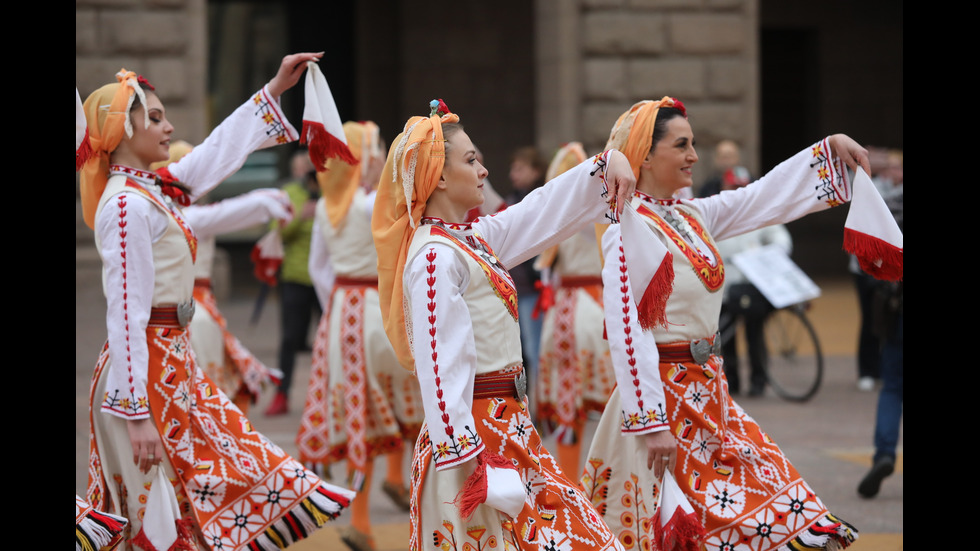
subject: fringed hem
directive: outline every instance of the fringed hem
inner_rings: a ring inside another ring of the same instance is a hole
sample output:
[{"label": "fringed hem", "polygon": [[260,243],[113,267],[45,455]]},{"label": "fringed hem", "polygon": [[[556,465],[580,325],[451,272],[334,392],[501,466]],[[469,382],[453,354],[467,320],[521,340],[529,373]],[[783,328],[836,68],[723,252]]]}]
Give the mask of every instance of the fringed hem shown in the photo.
[{"label": "fringed hem", "polygon": [[829,513],[815,522],[795,538],[779,549],[782,551],[800,551],[814,549],[833,551],[845,548],[858,539],[859,533],[852,525]]},{"label": "fringed hem", "polygon": [[666,327],[667,323],[666,314],[667,301],[672,292],[674,277],[672,254],[667,252],[659,268],[647,287],[643,291],[642,299],[637,306],[637,320],[643,329],[648,330],[658,326]]},{"label": "fringed hem", "polygon": [[895,281],[903,280],[903,250],[887,242],[870,235],[847,228],[845,227],[843,249],[847,252],[856,256],[862,269],[877,279]]},{"label": "fringed hem", "polygon": [[84,551],[107,551],[115,548],[122,540],[122,532],[129,521],[123,517],[100,512],[93,509],[88,511],[83,519],[76,524],[76,549]]},{"label": "fringed hem", "polygon": [[659,550],[667,551],[699,551],[706,537],[706,530],[693,511],[685,514],[679,507],[665,525],[661,526],[660,522],[655,519],[653,523],[655,540],[660,544]]},{"label": "fringed hem", "polygon": [[80,171],[82,167],[93,155],[93,151],[89,139],[89,130],[86,128],[84,137],[79,147],[76,151],[76,172]]},{"label": "fringed hem", "polygon": [[337,518],[343,509],[347,508],[354,496],[354,492],[323,483],[308,496],[248,544],[248,548],[254,551],[277,551],[308,537],[314,531],[322,527],[329,521]]},{"label": "fringed hem", "polygon": [[137,535],[131,539],[131,543],[145,551],[196,551],[198,548],[195,542],[193,527],[193,521],[188,518],[182,518],[175,522],[177,533],[177,537],[173,544],[166,550],[158,550],[152,543],[146,535],[142,526]]},{"label": "fringed hem", "polygon": [[357,165],[358,161],[354,157],[349,148],[345,143],[328,132],[322,123],[304,120],[302,128],[300,144],[308,146],[310,158],[318,172],[325,170],[327,159],[335,157],[350,165]]},{"label": "fringed hem", "polygon": [[484,503],[487,499],[488,485],[486,467],[514,468],[514,463],[500,455],[484,450],[477,457],[477,464],[473,473],[468,477],[459,493],[452,502],[458,507],[461,516],[464,520],[469,519],[479,505]]}]

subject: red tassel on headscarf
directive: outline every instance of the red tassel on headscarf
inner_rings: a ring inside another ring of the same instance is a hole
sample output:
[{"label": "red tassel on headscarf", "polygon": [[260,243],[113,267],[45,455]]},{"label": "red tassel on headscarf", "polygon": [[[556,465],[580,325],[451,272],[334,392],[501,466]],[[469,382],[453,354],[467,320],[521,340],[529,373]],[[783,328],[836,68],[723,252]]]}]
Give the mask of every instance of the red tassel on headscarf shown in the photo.
[{"label": "red tassel on headscarf", "polygon": [[89,142],[89,132],[86,127],[84,138],[76,151],[76,172],[82,169],[80,168],[93,156],[93,151]]},{"label": "red tassel on headscarf", "polygon": [[348,164],[353,165],[358,164],[346,143],[329,133],[321,122],[304,120],[302,128],[300,143],[308,146],[310,158],[317,170],[322,172],[325,168],[327,159],[336,157]]},{"label": "red tassel on headscarf", "polygon": [[513,463],[502,456],[484,450],[477,457],[477,463],[475,471],[467,478],[462,489],[453,501],[459,510],[463,519],[469,519],[478,506],[485,502],[487,498],[487,467],[504,468],[514,468]]}]

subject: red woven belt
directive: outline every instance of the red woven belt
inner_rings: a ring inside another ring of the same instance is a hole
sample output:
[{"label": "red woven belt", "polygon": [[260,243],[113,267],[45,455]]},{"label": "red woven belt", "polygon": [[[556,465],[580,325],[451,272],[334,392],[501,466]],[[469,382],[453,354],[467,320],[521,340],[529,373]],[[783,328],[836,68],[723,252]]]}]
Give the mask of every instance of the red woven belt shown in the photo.
[{"label": "red woven belt", "polygon": [[378,278],[356,278],[339,276],[335,278],[334,285],[344,287],[370,287],[377,288],[378,284]]},{"label": "red woven belt", "polygon": [[658,343],[657,347],[659,354],[661,363],[692,363],[703,364],[707,362],[711,355],[716,355],[720,353],[720,340],[717,335],[692,341],[685,341],[668,343],[662,344]]},{"label": "red woven belt", "polygon": [[477,374],[474,381],[473,399],[484,398],[512,397],[522,401],[526,393],[526,375],[522,365],[520,370],[507,369],[483,374]]},{"label": "red woven belt", "polygon": [[602,280],[600,276],[562,276],[560,283],[561,288],[597,286],[602,286]]}]

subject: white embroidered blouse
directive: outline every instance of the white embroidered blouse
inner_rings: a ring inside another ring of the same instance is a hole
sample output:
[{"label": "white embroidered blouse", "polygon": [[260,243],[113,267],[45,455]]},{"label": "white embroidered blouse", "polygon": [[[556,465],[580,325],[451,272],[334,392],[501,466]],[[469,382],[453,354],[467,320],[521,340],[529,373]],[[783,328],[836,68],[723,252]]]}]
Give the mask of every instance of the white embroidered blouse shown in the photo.
[{"label": "white embroidered blouse", "polygon": [[[110,362],[106,394],[102,399],[101,411],[127,419],[149,418],[147,391],[148,350],[146,340],[146,330],[156,286],[153,246],[164,235],[172,219],[183,225],[186,221],[179,208],[155,185],[152,173],[117,165],[112,167],[112,175],[122,174],[142,190],[126,190],[115,196],[124,200],[105,201],[96,216],[95,228],[97,244],[103,261],[103,287],[107,302],[107,327]],[[256,93],[218,126],[203,142],[181,160],[168,167],[170,174],[190,188],[192,201],[201,196],[241,167],[250,152],[297,139],[298,134],[282,113],[278,99],[271,97],[265,87]],[[151,196],[169,209],[170,215],[166,214],[147,196]]]},{"label": "white embroidered blouse", "polygon": [[851,199],[851,185],[842,162],[832,158],[828,140],[824,139],[780,164],[758,181],[746,187],[705,198],[659,201],[637,192],[633,204],[673,255],[674,283],[666,308],[667,327],[656,327],[651,331],[643,331],[637,321],[633,296],[622,248],[620,227],[614,225],[603,235],[602,244],[605,261],[603,273],[606,328],[623,409],[621,429],[624,434],[642,434],[669,429],[656,344],[696,340],[712,336],[717,332],[724,278],[724,266],[713,242],[773,224],[786,223],[808,214],[843,204]]}]

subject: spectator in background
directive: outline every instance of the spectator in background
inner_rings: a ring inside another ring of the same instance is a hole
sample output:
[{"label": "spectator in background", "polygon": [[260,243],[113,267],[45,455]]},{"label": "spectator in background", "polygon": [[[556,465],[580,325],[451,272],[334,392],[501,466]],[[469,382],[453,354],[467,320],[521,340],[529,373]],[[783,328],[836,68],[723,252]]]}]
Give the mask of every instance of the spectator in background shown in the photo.
[{"label": "spectator in background", "polygon": [[715,171],[714,175],[703,184],[698,193],[698,197],[707,197],[719,193],[722,189],[723,184],[722,180],[725,174],[732,169],[740,165],[740,150],[738,145],[732,140],[725,139],[721,141],[716,145],[713,158]]},{"label": "spectator in background", "polygon": [[318,319],[320,308],[308,269],[308,264],[316,204],[320,194],[316,174],[307,152],[304,148],[294,154],[291,161],[291,181],[281,188],[288,195],[293,208],[294,218],[281,228],[284,252],[278,286],[280,295],[281,325],[279,356],[279,367],[283,375],[275,396],[265,412],[267,416],[288,414],[288,395],[293,375],[296,353],[310,349],[307,339],[311,320],[315,311]]},{"label": "spectator in background", "polygon": [[[872,467],[858,486],[858,494],[865,498],[873,498],[879,493],[881,482],[895,471],[897,447],[903,410],[904,348],[904,282],[876,282],[872,290],[870,323],[873,332],[882,345],[879,361],[882,384],[879,396],[874,437],[875,450]],[[873,180],[900,228],[904,228],[903,219],[903,154],[899,151],[891,151],[886,154],[885,165]]]}]

